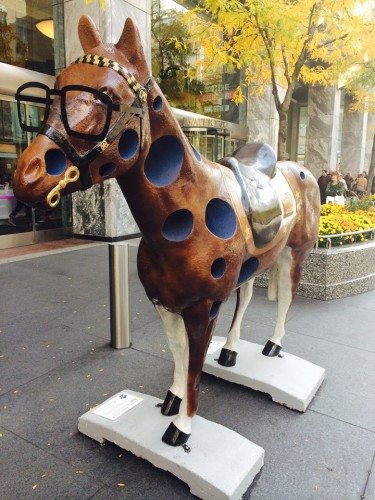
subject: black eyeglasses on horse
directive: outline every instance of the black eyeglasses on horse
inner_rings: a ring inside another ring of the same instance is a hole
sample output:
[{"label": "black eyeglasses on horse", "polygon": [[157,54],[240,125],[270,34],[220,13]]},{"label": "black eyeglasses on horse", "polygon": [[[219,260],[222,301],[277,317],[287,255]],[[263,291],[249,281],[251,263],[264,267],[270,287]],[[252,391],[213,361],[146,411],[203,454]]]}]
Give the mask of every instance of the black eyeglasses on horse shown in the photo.
[{"label": "black eyeglasses on horse", "polygon": [[[82,85],[69,85],[65,86],[60,89],[50,89],[47,85],[37,82],[30,82],[22,85],[17,89],[15,96],[17,103],[18,114],[20,125],[22,130],[28,132],[39,132],[42,126],[47,122],[54,96],[60,96],[60,107],[61,119],[67,134],[71,137],[98,142],[103,140],[107,135],[111,121],[112,115],[112,111],[120,111],[120,105],[114,103],[109,95],[97,89]],[[68,105],[74,101],[77,92],[79,92],[79,100],[96,107],[96,115],[95,125],[97,129],[96,133],[83,133],[74,129],[74,124],[69,121]],[[45,104],[45,110],[43,122],[38,126],[28,125],[23,116],[21,108],[21,103],[30,103]]]}]

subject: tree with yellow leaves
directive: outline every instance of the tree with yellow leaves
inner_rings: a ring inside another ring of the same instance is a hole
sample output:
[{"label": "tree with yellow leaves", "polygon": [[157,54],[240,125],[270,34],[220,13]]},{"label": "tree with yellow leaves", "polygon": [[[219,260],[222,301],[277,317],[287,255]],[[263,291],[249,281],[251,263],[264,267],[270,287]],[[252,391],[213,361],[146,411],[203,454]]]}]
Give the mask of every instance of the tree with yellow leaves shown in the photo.
[{"label": "tree with yellow leaves", "polygon": [[[357,0],[198,0],[198,6],[185,15],[192,39],[203,46],[205,54],[203,62],[206,67],[214,67],[218,64],[228,64],[245,70],[245,83],[249,86],[250,94],[262,94],[267,85],[271,85],[275,104],[279,117],[278,159],[283,160],[286,156],[287,117],[293,94],[298,82],[310,85],[333,85],[337,83],[340,74],[354,63],[363,61],[364,50],[371,42],[371,34],[374,34],[374,23],[365,15],[369,2]],[[233,97],[237,103],[242,102],[244,97],[240,86]]]}]

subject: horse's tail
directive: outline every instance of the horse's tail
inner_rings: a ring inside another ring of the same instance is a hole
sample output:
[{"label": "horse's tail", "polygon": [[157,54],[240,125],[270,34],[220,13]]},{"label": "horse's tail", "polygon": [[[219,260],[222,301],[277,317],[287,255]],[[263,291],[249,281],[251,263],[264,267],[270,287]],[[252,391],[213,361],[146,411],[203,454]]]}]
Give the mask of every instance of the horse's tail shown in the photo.
[{"label": "horse's tail", "polygon": [[270,269],[269,273],[268,292],[268,299],[271,301],[277,301],[278,297],[278,266],[276,262]]}]

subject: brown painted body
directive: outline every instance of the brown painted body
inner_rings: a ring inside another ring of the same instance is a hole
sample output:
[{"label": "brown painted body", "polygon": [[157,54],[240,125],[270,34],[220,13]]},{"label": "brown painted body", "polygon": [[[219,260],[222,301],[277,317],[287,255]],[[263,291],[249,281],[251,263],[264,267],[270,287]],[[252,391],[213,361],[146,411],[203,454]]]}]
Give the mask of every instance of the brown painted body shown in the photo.
[{"label": "brown painted body", "polygon": [[[144,139],[137,153],[129,159],[123,159],[119,153],[120,136],[99,156],[89,166],[93,183],[102,182],[104,178],[99,173],[100,166],[112,161],[116,167],[109,177],[116,177],[143,236],[138,253],[139,276],[151,301],[181,315],[184,319],[189,345],[189,371],[187,387],[189,416],[195,414],[198,403],[198,388],[204,357],[218,316],[210,317],[212,304],[226,301],[236,287],[241,266],[248,258],[256,256],[259,261],[258,273],[273,266],[286,245],[291,248],[293,257],[293,296],[299,279],[301,263],[316,241],[319,215],[319,191],[315,180],[309,171],[298,165],[290,162],[279,163],[277,167],[285,177],[294,194],[297,212],[289,217],[273,241],[261,249],[254,247],[250,233],[244,234],[246,215],[242,209],[240,188],[232,172],[224,166],[204,159],[198,161],[192,148],[173,115],[170,106],[157,85],[153,83],[148,93],[142,125],[136,116],[125,127],[134,130]],[[39,135],[20,158],[15,178],[15,193],[18,198],[34,206],[45,207],[48,193],[65,175],[48,175],[44,156],[48,149],[61,149],[45,135]],[[131,20],[127,20],[122,36],[116,45],[103,45],[91,20],[85,16],[80,20],[79,33],[85,54],[95,54],[112,59],[127,68],[143,86],[150,77],[137,31]],[[122,77],[112,69],[73,63],[57,77],[58,88],[71,84],[82,84],[97,88],[105,88],[115,102],[131,105],[135,95]],[[183,162],[178,176],[166,186],[158,187],[145,176],[144,166],[152,144],[158,139],[168,135],[176,137],[183,148]],[[208,230],[205,220],[206,205],[214,198],[224,200],[236,210],[237,227],[233,236],[228,239],[219,238]],[[181,209],[189,209],[193,216],[193,230],[187,238],[180,242],[170,241],[162,235],[163,224],[170,214]],[[69,111],[82,131],[95,127],[96,117],[87,104],[77,101],[71,102]],[[66,135],[59,119],[59,100],[55,99],[48,123],[61,133]],[[211,275],[211,265],[218,257],[226,261],[226,272],[218,280]],[[92,146],[81,139],[67,139],[81,154]],[[82,184],[78,181],[67,186],[64,194],[82,189]],[[156,97],[162,98],[162,108],[155,111],[153,104]],[[112,115],[112,125],[119,119],[119,112]]]}]

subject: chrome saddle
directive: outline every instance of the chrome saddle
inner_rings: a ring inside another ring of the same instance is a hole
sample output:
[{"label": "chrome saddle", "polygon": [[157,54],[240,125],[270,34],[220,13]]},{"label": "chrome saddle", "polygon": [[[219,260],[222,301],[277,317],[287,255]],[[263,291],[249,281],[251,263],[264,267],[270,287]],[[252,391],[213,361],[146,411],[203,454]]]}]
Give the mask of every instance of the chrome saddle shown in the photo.
[{"label": "chrome saddle", "polygon": [[276,176],[276,157],[274,151],[269,145],[262,143],[249,143],[237,149],[231,157],[224,157],[217,162],[229,168],[233,173],[241,188],[241,201],[253,233],[254,244],[258,248],[262,248],[273,240],[279,230],[282,220],[282,209],[281,204],[271,181]]}]

